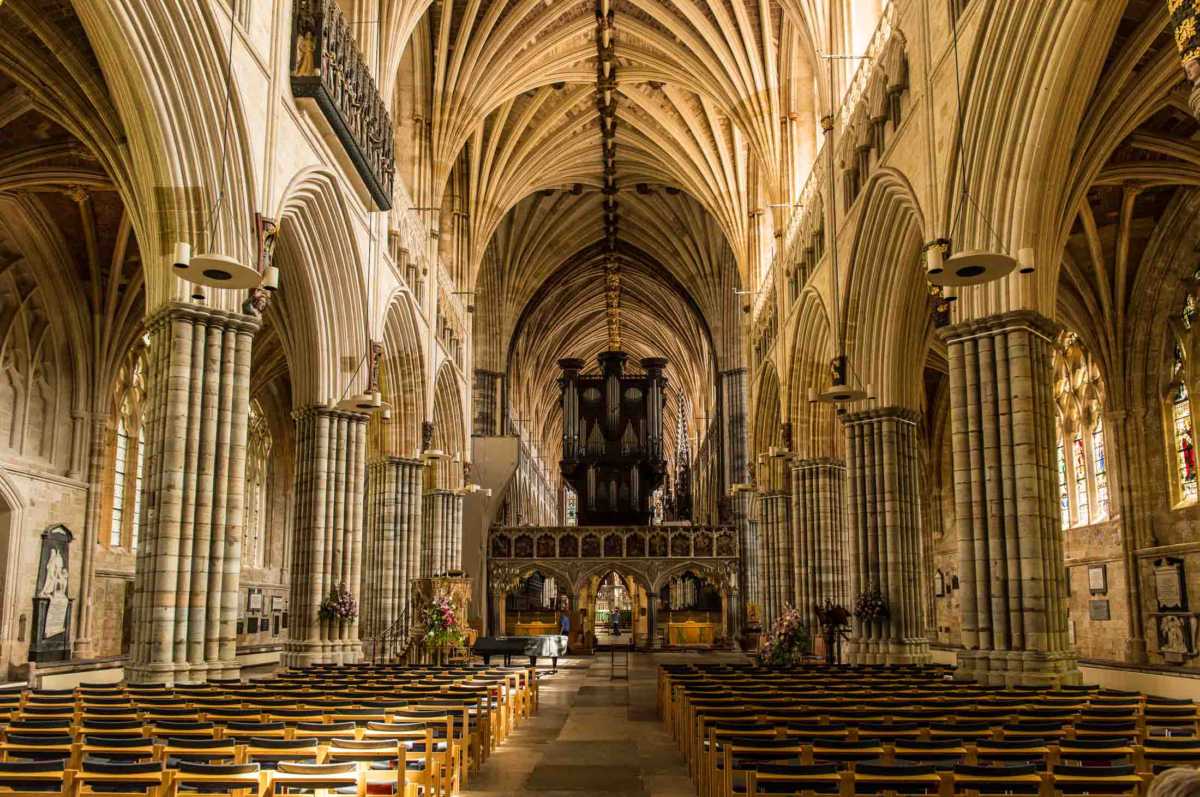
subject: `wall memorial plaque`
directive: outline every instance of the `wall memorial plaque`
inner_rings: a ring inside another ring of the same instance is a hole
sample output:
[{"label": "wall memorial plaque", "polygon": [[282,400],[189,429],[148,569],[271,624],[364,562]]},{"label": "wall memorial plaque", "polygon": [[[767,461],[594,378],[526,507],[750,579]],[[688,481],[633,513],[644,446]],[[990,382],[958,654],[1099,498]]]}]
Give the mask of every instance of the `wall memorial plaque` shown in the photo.
[{"label": "wall memorial plaque", "polygon": [[1187,611],[1187,593],[1184,579],[1183,560],[1168,557],[1155,560],[1154,565],[1154,572],[1158,612]]},{"label": "wall memorial plaque", "polygon": [[1093,594],[1106,594],[1108,589],[1107,578],[1107,569],[1105,564],[1093,565],[1088,567],[1088,584],[1089,592]]},{"label": "wall memorial plaque", "polygon": [[64,526],[57,524],[46,529],[41,536],[41,550],[38,573],[34,595],[33,622],[29,659],[36,662],[64,661],[70,658],[70,629],[73,600],[69,595],[69,547],[74,535]]},{"label": "wall memorial plaque", "polygon": [[1110,602],[1107,600],[1089,600],[1089,618],[1094,621],[1107,621],[1111,619],[1110,608]]}]

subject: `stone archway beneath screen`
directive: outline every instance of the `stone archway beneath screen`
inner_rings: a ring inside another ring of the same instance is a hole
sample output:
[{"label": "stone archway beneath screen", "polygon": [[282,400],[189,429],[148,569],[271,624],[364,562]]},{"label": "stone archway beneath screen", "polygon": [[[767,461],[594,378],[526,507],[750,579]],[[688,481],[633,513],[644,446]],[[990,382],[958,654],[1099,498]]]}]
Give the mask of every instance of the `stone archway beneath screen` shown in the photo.
[{"label": "stone archway beneath screen", "polygon": [[489,535],[488,557],[489,591],[493,634],[511,633],[516,628],[511,618],[500,619],[507,595],[523,587],[531,573],[553,577],[563,593],[570,592],[565,602],[571,613],[571,647],[573,652],[592,652],[597,641],[597,606],[601,604],[601,584],[614,584],[613,573],[629,596],[629,614],[623,617],[623,630],[640,650],[671,645],[670,631],[658,623],[661,601],[671,581],[688,573],[713,587],[720,595],[720,611],[714,614],[708,647],[727,645],[737,637],[736,616],[738,559],[735,530],[728,527],[641,528],[617,529],[577,527],[516,527],[493,529]]}]

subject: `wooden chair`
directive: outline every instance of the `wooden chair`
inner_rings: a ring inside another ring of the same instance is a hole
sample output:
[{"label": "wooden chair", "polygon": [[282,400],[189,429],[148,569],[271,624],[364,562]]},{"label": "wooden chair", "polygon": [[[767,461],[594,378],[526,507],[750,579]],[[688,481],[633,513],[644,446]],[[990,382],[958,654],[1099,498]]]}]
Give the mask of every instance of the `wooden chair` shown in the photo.
[{"label": "wooden chair", "polygon": [[1166,768],[1183,766],[1190,767],[1200,767],[1200,738],[1147,737],[1134,749],[1140,771],[1153,773]]},{"label": "wooden chair", "polygon": [[998,797],[1002,795],[1040,795],[1043,787],[1043,779],[1038,766],[1033,764],[997,766],[984,766],[961,764],[955,767],[947,789],[947,797]]},{"label": "wooden chair", "polygon": [[1130,797],[1137,797],[1144,785],[1144,779],[1137,775],[1133,766],[1115,766],[1111,767],[1095,766],[1077,766],[1055,765],[1049,779],[1050,787],[1059,794],[1070,795],[1121,794]]},{"label": "wooden chair", "polygon": [[143,736],[147,728],[141,721],[135,718],[127,719],[119,719],[97,718],[88,715],[81,718],[74,730],[76,736],[83,736],[96,735],[110,737],[124,736],[137,737]]},{"label": "wooden chair", "polygon": [[859,762],[852,773],[846,773],[847,787],[848,793],[856,795],[920,795],[937,794],[941,791],[943,779],[932,764],[890,764],[874,762]]},{"label": "wooden chair", "polygon": [[169,775],[162,761],[138,762],[108,762],[85,758],[73,776],[70,794],[74,797],[164,797]]},{"label": "wooden chair", "polygon": [[173,737],[160,740],[157,756],[159,760],[170,761],[186,761],[204,763],[238,763],[239,752],[233,740],[189,737]]},{"label": "wooden chair", "polygon": [[357,737],[357,727],[355,722],[329,723],[310,723],[304,722],[297,724],[293,732],[293,738],[300,739],[331,739],[341,737]]},{"label": "wooden chair", "polygon": [[306,763],[321,763],[322,754],[317,739],[286,739],[253,737],[242,742],[242,757],[244,761],[257,763],[268,769],[275,769],[280,762],[286,761]]},{"label": "wooden chair", "polygon": [[291,787],[312,791],[320,789],[335,790],[355,789],[356,797],[366,797],[366,781],[364,768],[356,762],[349,762],[310,764],[287,761],[280,761],[276,770],[269,777],[267,794],[272,796],[286,793]]},{"label": "wooden chair", "polygon": [[52,760],[12,762],[0,762],[0,792],[6,797],[66,797],[70,792],[73,772],[67,768],[67,761],[62,759]]},{"label": "wooden chair", "polygon": [[762,797],[766,795],[794,794],[835,795],[843,793],[843,777],[836,764],[794,765],[763,764],[745,771],[743,783],[735,783],[735,792],[750,797]]},{"label": "wooden chair", "polygon": [[182,792],[202,791],[206,797],[261,797],[267,792],[268,774],[256,763],[224,764],[209,764],[181,761],[172,773],[165,797],[176,797]]},{"label": "wooden chair", "polygon": [[83,741],[76,745],[74,761],[78,761],[86,758],[127,761],[135,761],[154,760],[158,751],[158,746],[153,738],[142,736],[115,736],[89,735],[83,737]]},{"label": "wooden chair", "polygon": [[70,763],[73,759],[75,738],[70,735],[40,735],[6,734],[5,739],[0,745],[0,761],[45,760],[67,759]]}]

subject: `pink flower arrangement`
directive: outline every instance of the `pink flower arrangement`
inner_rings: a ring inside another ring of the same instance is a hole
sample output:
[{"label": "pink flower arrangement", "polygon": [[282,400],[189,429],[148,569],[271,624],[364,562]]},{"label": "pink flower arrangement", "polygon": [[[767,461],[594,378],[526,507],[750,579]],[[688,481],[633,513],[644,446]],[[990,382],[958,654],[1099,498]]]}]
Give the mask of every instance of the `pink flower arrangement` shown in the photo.
[{"label": "pink flower arrangement", "polygon": [[423,623],[425,631],[423,639],[426,647],[432,649],[456,647],[461,645],[465,637],[454,608],[448,596],[436,596],[423,614]]},{"label": "pink flower arrangement", "polygon": [[790,667],[798,664],[811,650],[811,637],[801,614],[795,608],[787,606],[774,623],[764,638],[760,653],[762,661],[769,666],[780,667]]},{"label": "pink flower arrangement", "polygon": [[343,582],[333,588],[325,599],[321,602],[318,612],[320,618],[327,621],[338,620],[346,621],[355,619],[359,613],[356,601]]}]

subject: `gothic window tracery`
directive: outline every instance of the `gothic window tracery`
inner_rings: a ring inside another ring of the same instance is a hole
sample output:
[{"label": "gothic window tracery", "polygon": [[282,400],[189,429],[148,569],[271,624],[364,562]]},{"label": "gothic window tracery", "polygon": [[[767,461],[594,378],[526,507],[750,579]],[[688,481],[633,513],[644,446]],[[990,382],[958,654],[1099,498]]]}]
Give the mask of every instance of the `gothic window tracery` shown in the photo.
[{"label": "gothic window tracery", "polygon": [[268,563],[267,551],[269,547],[268,533],[269,497],[272,492],[270,458],[273,442],[269,427],[261,407],[257,401],[252,401],[250,407],[246,467],[246,520],[243,539],[243,558],[250,567],[265,567]]},{"label": "gothic window tracery", "polygon": [[1061,523],[1063,530],[1103,522],[1110,518],[1110,487],[1105,455],[1105,436],[1103,424],[1104,388],[1099,369],[1075,333],[1067,331],[1059,335],[1054,355],[1056,422],[1056,446]]},{"label": "gothic window tracery", "polygon": [[108,542],[111,547],[137,548],[140,533],[143,483],[146,465],[144,447],[143,409],[145,394],[145,348],[143,340],[131,350],[119,372],[113,398],[117,413],[117,421],[111,451],[112,490],[111,495],[111,521]]},{"label": "gothic window tracery", "polygon": [[1195,432],[1192,403],[1192,372],[1188,355],[1194,350],[1194,337],[1200,330],[1200,325],[1195,323],[1200,305],[1194,293],[1189,293],[1172,324],[1171,356],[1169,369],[1170,377],[1163,396],[1163,409],[1170,454],[1169,458],[1172,503],[1179,507],[1195,503],[1199,493],[1196,478]]}]

